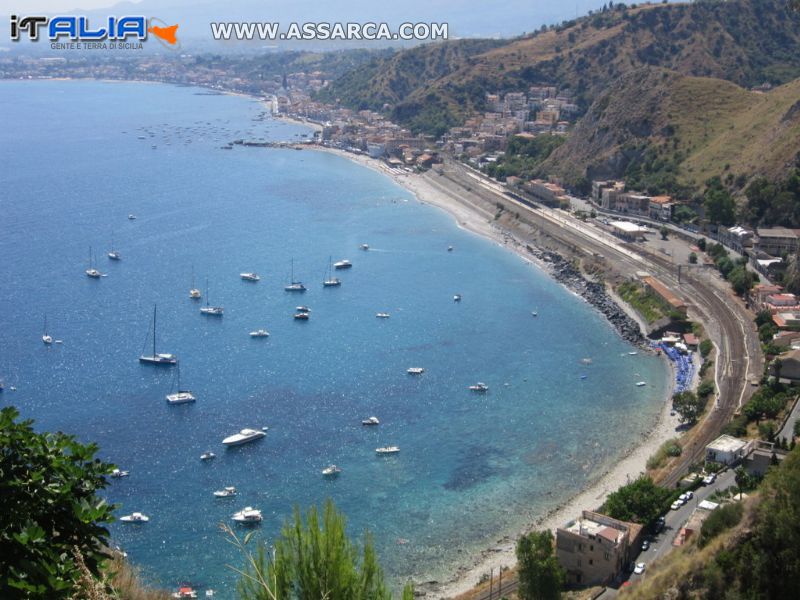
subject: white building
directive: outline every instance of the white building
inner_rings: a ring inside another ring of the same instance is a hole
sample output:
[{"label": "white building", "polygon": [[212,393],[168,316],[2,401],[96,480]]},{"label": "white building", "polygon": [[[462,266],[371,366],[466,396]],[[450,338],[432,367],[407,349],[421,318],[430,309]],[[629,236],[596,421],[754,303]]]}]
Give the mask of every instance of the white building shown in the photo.
[{"label": "white building", "polygon": [[727,435],[723,434],[706,446],[706,453],[705,460],[708,462],[714,462],[723,464],[729,466],[745,457],[749,449],[746,441]]}]

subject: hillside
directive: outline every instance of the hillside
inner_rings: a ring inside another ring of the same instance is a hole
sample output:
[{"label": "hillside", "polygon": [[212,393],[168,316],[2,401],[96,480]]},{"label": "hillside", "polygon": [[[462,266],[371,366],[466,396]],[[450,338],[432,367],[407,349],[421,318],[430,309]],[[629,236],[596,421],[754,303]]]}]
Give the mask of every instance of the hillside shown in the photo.
[{"label": "hillside", "polygon": [[[553,84],[569,90],[586,116],[579,121],[570,140],[545,164],[547,174],[574,185],[595,175],[623,176],[627,169],[645,169],[658,159],[654,145],[669,143],[671,151],[661,150],[666,173],[648,174],[647,180],[668,180],[667,192],[697,186],[727,163],[731,172],[745,175],[778,173],[800,148],[782,128],[795,132],[796,112],[788,114],[799,87],[789,85],[760,98],[746,89],[764,83],[784,85],[800,77],[800,14],[788,8],[787,0],[735,0],[727,2],[705,1],[688,4],[661,4],[626,8],[622,5],[481,50],[479,43],[445,42],[399,52],[337,79],[326,92],[326,98],[356,108],[382,109],[394,120],[416,131],[439,134],[485,108],[486,93],[527,90],[530,85]],[[677,129],[677,142],[670,138]]]}]

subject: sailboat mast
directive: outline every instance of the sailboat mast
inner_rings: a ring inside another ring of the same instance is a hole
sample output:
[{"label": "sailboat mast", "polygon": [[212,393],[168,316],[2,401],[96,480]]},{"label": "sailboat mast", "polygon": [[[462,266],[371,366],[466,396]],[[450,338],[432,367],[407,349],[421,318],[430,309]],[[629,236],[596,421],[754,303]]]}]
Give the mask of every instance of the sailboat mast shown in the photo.
[{"label": "sailboat mast", "polygon": [[157,356],[156,355],[156,325],[157,309],[157,305],[154,305],[153,329],[153,357]]}]

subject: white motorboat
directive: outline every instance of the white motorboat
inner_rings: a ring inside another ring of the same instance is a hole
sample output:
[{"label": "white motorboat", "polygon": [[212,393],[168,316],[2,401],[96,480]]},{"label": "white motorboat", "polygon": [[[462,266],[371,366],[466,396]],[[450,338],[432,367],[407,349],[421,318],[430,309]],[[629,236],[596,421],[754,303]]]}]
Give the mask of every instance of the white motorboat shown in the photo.
[{"label": "white motorboat", "polygon": [[448,246],[447,250],[448,252],[452,252],[453,250],[453,246],[451,245],[452,246]]},{"label": "white motorboat", "polygon": [[43,334],[41,339],[45,345],[49,345],[53,343],[53,337],[47,333],[47,318],[45,314],[44,319],[44,327]]},{"label": "white motorboat", "polygon": [[129,214],[127,218],[129,219],[127,220],[136,220],[137,218],[138,217],[134,214]]},{"label": "white motorboat", "polygon": [[369,245],[365,243],[364,243],[362,244],[361,244],[360,248],[365,251],[369,250]]},{"label": "white motorboat", "polygon": [[386,319],[390,318],[390,314],[388,313],[382,312],[378,312],[380,313],[376,313],[376,318]]},{"label": "white motorboat", "polygon": [[463,297],[459,294],[455,294],[453,297],[453,301],[456,302],[460,302],[462,298]]},{"label": "white motorboat", "polygon": [[638,387],[642,387],[647,385],[645,381],[640,381],[635,384]]},{"label": "white motorboat", "polygon": [[231,519],[239,523],[252,524],[261,522],[263,518],[260,510],[248,506],[242,510],[233,514]]},{"label": "white motorboat", "polygon": [[240,273],[240,278],[243,280],[251,282],[256,282],[260,281],[260,277],[257,273],[251,272],[246,272],[244,273]]},{"label": "white motorboat", "polygon": [[201,453],[200,459],[204,461],[210,460],[215,458],[216,454],[211,451],[207,451],[202,454]]},{"label": "white motorboat", "polygon": [[118,468],[114,468],[111,473],[110,476],[114,478],[120,478],[129,476],[129,471],[121,470]]},{"label": "white motorboat", "polygon": [[343,470],[336,465],[332,464],[322,470],[323,476],[328,477],[337,477]]},{"label": "white motorboat", "polygon": [[531,313],[533,317],[538,317],[538,312],[536,311],[532,311]]},{"label": "white motorboat", "polygon": [[308,312],[298,312],[293,315],[293,318],[297,320],[309,320],[310,316]]},{"label": "white motorboat", "polygon": [[240,445],[260,439],[266,436],[266,433],[263,431],[246,428],[237,433],[227,437],[222,440],[222,443],[227,446],[235,446]]},{"label": "white motorboat", "polygon": [[345,259],[341,259],[343,260],[338,261],[333,264],[334,269],[348,269],[352,267],[352,264],[349,260]]},{"label": "white motorboat", "polygon": [[233,497],[237,495],[237,491],[235,487],[231,486],[227,486],[220,490],[213,491],[213,495],[218,498],[224,498]]},{"label": "white motorboat", "polygon": [[311,311],[311,309],[309,307],[305,306],[297,306],[296,309],[297,312],[304,313],[310,313]]},{"label": "white motorboat", "polygon": [[133,523],[137,524],[149,522],[149,517],[140,512],[133,512],[132,514],[120,517],[120,521],[126,523]]},{"label": "white motorboat", "polygon": [[632,351],[627,353],[629,354],[627,355],[633,356],[638,354],[638,352],[636,351]]},{"label": "white motorboat", "polygon": [[249,333],[250,337],[255,338],[265,338],[270,336],[268,335],[270,335],[268,331],[264,329],[257,329],[259,330],[252,331]]},{"label": "white motorboat", "polygon": [[425,369],[421,367],[413,367],[407,369],[407,373],[413,375],[419,375],[425,372]]},{"label": "white motorboat", "polygon": [[382,447],[376,448],[376,453],[382,455],[394,454],[399,453],[400,449],[398,446],[388,446],[386,447]]},{"label": "white motorboat", "polygon": [[175,355],[166,353],[156,353],[156,342],[157,308],[154,304],[153,321],[153,349],[151,355],[141,354],[138,361],[148,364],[163,365],[173,365],[177,364],[177,358]]},{"label": "white motorboat", "polygon": [[477,382],[476,384],[472,385],[470,385],[468,389],[475,392],[484,392],[488,391],[489,387],[488,385],[482,382]]},{"label": "white motorboat", "polygon": [[375,426],[380,424],[379,420],[376,416],[372,416],[368,418],[363,420],[362,421],[362,425],[369,426]]}]

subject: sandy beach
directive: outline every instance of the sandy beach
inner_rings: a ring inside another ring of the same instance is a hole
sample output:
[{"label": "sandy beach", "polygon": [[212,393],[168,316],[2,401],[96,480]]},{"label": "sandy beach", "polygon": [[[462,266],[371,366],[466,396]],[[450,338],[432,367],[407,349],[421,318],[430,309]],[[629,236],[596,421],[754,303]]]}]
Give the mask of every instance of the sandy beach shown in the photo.
[{"label": "sandy beach", "polygon": [[[529,524],[520,534],[533,530],[549,529],[555,534],[556,528],[579,516],[582,510],[598,508],[609,494],[645,472],[647,459],[667,440],[680,435],[678,430],[679,422],[676,416],[670,416],[671,404],[667,397],[660,413],[650,430],[631,442],[632,446],[612,468],[596,477],[595,482],[578,494],[566,500],[557,508]],[[491,240],[517,253],[526,261],[535,262],[525,248],[525,244],[510,233],[494,225],[492,216],[474,207],[467,206],[419,175],[390,168],[382,161],[336,149],[314,146],[307,149],[336,154],[384,174],[415,195],[418,201],[438,207],[455,218],[459,226]],[[469,564],[461,565],[451,580],[424,588],[428,597],[444,599],[453,597],[470,590],[492,569],[496,574],[500,568],[513,566],[516,562],[513,540],[507,540],[500,545],[484,551]],[[643,326],[641,318],[622,302],[621,306]],[[674,381],[674,373],[670,366],[670,390]]]}]

